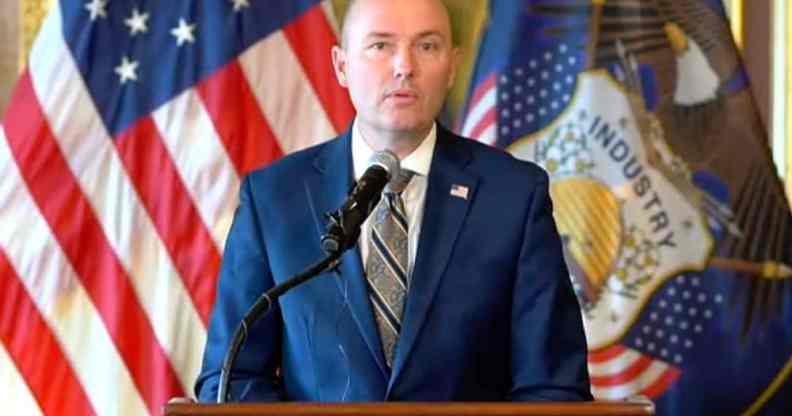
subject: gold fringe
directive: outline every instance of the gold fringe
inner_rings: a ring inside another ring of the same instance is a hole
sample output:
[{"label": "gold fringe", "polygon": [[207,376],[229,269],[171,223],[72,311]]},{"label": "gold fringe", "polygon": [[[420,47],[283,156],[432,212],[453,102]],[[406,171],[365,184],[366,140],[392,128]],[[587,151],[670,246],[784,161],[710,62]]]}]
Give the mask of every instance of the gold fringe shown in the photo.
[{"label": "gold fringe", "polygon": [[46,16],[54,4],[54,0],[21,0],[20,5],[21,31],[19,50],[19,67],[20,72],[26,67],[30,51],[37,35]]}]

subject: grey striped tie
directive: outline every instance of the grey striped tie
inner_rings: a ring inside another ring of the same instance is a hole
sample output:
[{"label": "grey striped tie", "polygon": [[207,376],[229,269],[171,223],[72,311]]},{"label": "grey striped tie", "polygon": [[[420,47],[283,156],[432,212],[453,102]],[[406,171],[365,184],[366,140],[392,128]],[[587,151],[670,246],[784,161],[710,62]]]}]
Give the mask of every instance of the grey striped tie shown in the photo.
[{"label": "grey striped tie", "polygon": [[402,199],[400,194],[406,187],[413,175],[412,171],[402,170],[399,176],[389,183],[373,213],[366,270],[370,299],[373,306],[386,360],[389,367],[392,366],[396,342],[400,331],[404,305],[404,300],[408,286],[408,223]]}]

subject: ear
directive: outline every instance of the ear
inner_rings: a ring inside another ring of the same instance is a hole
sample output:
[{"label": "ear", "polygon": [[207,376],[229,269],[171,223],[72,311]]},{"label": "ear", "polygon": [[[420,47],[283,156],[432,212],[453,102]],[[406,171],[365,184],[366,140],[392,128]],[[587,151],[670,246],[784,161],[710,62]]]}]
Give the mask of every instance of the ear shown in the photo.
[{"label": "ear", "polygon": [[339,84],[346,89],[348,87],[347,78],[347,60],[346,51],[338,45],[334,45],[331,51],[332,60],[334,71]]},{"label": "ear", "polygon": [[461,61],[462,57],[461,51],[459,47],[453,47],[451,51],[450,60],[451,60],[450,65],[449,78],[447,88],[450,90],[453,86],[455,82],[458,67]]}]

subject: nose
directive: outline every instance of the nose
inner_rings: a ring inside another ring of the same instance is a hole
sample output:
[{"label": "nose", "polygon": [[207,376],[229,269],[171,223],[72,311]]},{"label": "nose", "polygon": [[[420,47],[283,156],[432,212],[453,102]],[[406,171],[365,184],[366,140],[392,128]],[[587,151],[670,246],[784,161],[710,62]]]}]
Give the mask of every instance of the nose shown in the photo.
[{"label": "nose", "polygon": [[394,77],[399,79],[403,78],[410,79],[415,75],[415,60],[412,48],[408,47],[399,47],[396,54],[394,55],[393,62]]}]

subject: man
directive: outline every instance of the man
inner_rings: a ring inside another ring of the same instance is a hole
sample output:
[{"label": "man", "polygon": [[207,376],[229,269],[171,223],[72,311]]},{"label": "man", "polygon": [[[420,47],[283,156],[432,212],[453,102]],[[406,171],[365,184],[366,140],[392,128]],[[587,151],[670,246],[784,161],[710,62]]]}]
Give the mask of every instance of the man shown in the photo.
[{"label": "man", "polygon": [[230,389],[233,400],[408,401],[591,400],[586,362],[586,346],[579,309],[563,261],[559,237],[553,222],[546,174],[533,164],[517,160],[506,153],[454,135],[435,122],[454,77],[458,53],[453,46],[448,12],[439,0],[357,0],[345,19],[342,46],[331,51],[338,82],[348,89],[358,114],[349,131],[332,141],[289,156],[248,176],[241,187],[240,204],[228,240],[202,370],[195,387],[200,400],[214,401],[222,359],[235,327],[258,295],[322,257],[318,239],[324,228],[324,213],[338,209],[372,153],[386,148],[398,156],[410,182],[399,192],[390,187],[363,228],[358,246],[346,253],[337,271],[321,275],[283,296],[273,313],[253,327],[237,362]]}]

